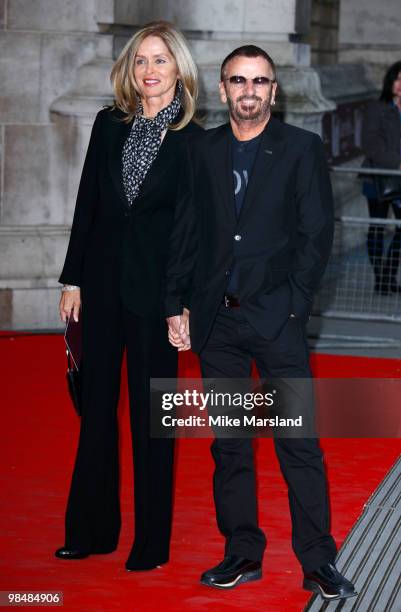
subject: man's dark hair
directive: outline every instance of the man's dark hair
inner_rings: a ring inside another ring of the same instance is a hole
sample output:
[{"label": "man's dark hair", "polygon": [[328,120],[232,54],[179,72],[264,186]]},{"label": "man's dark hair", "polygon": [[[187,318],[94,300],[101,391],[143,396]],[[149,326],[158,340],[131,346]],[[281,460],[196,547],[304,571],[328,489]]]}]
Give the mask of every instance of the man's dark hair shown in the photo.
[{"label": "man's dark hair", "polygon": [[401,71],[401,61],[398,61],[389,67],[384,77],[383,82],[383,86],[381,94],[379,99],[385,102],[392,102],[393,98],[392,88],[395,80],[397,81],[398,75]]},{"label": "man's dark hair", "polygon": [[224,78],[224,74],[225,68],[228,63],[229,62],[236,57],[246,57],[251,58],[262,57],[269,63],[271,67],[273,72],[273,77],[276,81],[276,68],[274,62],[267,52],[266,52],[261,48],[257,46],[253,45],[244,45],[233,50],[224,60],[221,66],[221,70],[220,77],[223,82]]}]

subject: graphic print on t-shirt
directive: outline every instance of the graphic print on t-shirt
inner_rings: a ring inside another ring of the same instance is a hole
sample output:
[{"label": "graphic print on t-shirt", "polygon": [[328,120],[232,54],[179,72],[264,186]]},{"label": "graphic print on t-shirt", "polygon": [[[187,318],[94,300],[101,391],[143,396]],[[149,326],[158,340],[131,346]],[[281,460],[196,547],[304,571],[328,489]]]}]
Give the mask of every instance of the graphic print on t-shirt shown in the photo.
[{"label": "graphic print on t-shirt", "polygon": [[239,141],[232,134],[232,140],[231,144],[234,181],[234,189],[236,212],[238,217],[244,201],[245,194],[252,171],[253,166],[261,138],[261,135],[247,141]]},{"label": "graphic print on t-shirt", "polygon": [[[248,184],[248,171],[245,169],[242,170],[243,177],[241,179],[241,175],[237,170],[233,169],[234,177],[234,190],[235,196],[237,196],[243,187],[245,190]],[[244,186],[243,184],[244,181]]]}]

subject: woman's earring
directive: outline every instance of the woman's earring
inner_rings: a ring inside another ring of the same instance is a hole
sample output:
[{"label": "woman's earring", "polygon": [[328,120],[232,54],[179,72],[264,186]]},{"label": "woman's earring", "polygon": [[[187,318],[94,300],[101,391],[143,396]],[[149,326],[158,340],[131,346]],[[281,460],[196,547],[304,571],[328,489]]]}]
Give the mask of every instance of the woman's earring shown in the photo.
[{"label": "woman's earring", "polygon": [[180,79],[178,79],[177,82],[177,94],[181,96],[181,95],[183,91],[183,87],[182,83]]}]

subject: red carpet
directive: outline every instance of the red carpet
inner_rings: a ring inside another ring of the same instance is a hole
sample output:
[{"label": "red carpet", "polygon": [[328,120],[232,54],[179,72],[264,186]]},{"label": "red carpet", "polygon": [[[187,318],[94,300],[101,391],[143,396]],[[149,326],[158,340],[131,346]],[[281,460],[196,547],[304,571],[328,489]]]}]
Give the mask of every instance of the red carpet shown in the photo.
[{"label": "red carpet", "polygon": [[[226,592],[209,589],[198,584],[200,573],[220,560],[223,551],[221,538],[216,529],[213,509],[211,483],[212,469],[208,440],[179,440],[173,535],[170,564],[149,573],[127,574],[123,568],[132,539],[132,478],[126,392],[124,383],[121,403],[122,481],[123,527],[118,551],[110,555],[94,557],[75,562],[63,562],[54,558],[53,551],[63,543],[63,514],[76,445],[79,422],[72,409],[64,384],[65,359],[61,336],[41,336],[9,335],[2,333],[0,337],[2,408],[1,541],[0,590],[64,591],[64,610],[97,611],[125,610],[139,612],[160,609],[164,611],[221,612],[234,610],[301,611],[310,596],[300,588],[301,572],[290,545],[290,524],[286,491],[272,447],[272,440],[259,440],[258,447],[260,522],[268,537],[263,580]],[[332,532],[339,546],[363,509],[363,505],[400,453],[400,441],[388,439],[326,440],[321,441],[328,467],[332,509]],[[401,377],[401,361],[319,355],[313,357],[313,369],[320,377]],[[195,377],[198,372],[196,357],[184,353],[180,363],[181,375]]]}]

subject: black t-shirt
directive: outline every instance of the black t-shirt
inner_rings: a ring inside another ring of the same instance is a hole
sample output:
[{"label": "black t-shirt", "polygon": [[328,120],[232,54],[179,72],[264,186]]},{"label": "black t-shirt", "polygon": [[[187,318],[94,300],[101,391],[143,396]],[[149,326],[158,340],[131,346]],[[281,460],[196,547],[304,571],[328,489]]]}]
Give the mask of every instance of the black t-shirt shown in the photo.
[{"label": "black t-shirt", "polygon": [[[235,204],[237,219],[239,215],[244,201],[246,190],[253,167],[259,145],[261,140],[262,134],[248,141],[238,141],[232,133],[231,147],[233,170]],[[238,291],[238,280],[234,261],[229,283],[226,290],[227,294],[236,294]]]}]

